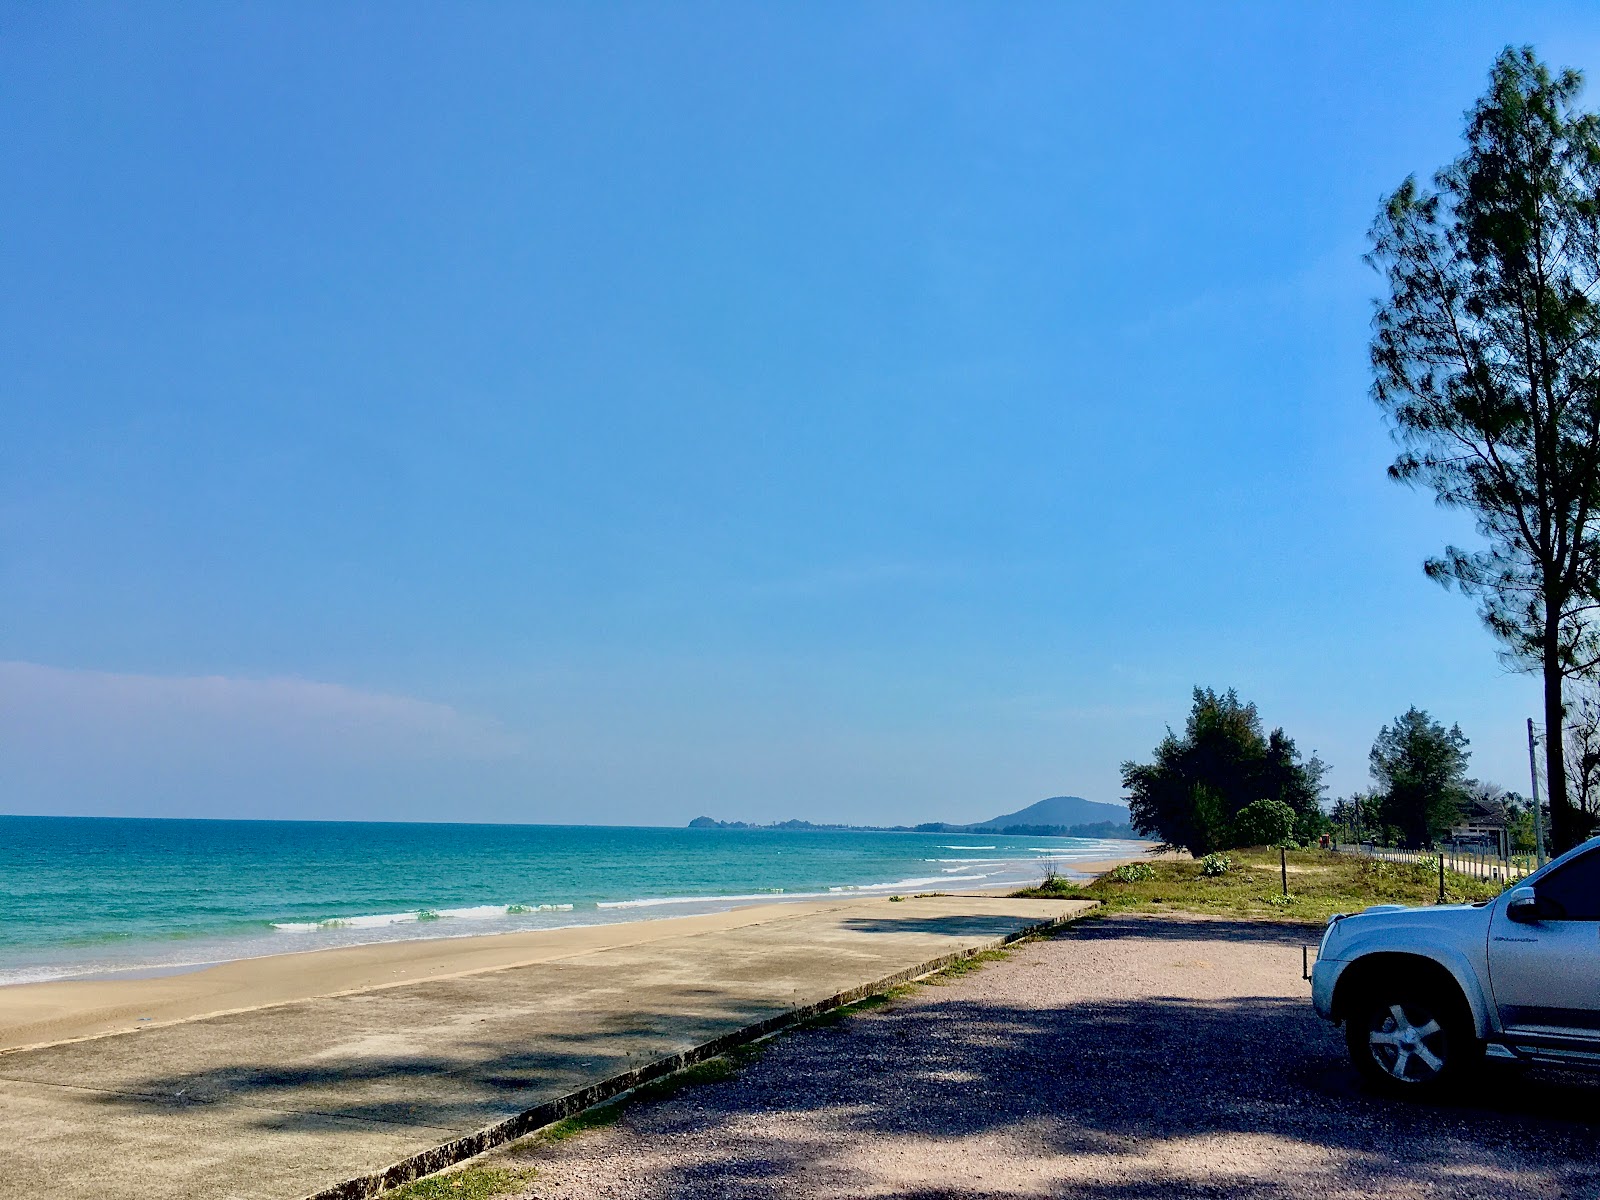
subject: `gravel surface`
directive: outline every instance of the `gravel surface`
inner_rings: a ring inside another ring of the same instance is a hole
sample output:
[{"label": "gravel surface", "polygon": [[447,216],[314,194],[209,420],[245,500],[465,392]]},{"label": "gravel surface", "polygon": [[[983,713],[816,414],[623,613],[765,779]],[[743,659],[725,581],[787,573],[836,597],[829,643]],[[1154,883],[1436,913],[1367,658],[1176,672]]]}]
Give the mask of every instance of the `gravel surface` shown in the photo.
[{"label": "gravel surface", "polygon": [[526,1197],[1082,1197],[1094,1200],[1182,1197],[1600,1197],[1600,1079],[1554,1071],[1492,1072],[1457,1103],[1424,1105],[1366,1095],[1345,1058],[1339,1033],[1314,1017],[1300,972],[1300,946],[1316,934],[1255,923],[1163,917],[1125,917],[1084,923],[1053,939],[1023,945],[1007,960],[828,1026],[781,1037],[733,1079],[631,1108],[618,1124],[555,1145],[518,1147],[500,1157],[538,1168]]}]

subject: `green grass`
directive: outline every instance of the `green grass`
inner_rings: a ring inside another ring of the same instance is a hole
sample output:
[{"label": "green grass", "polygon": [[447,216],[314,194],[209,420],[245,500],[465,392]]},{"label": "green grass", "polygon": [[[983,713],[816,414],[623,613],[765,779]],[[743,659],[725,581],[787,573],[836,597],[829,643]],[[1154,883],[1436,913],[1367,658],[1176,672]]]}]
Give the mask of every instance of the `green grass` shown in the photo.
[{"label": "green grass", "polygon": [[[1205,876],[1200,860],[1158,860],[1150,862],[1150,878],[1134,879],[1103,876],[1081,887],[1058,878],[1013,894],[1025,898],[1078,898],[1100,901],[1104,913],[1139,912],[1190,912],[1269,920],[1324,923],[1334,912],[1353,912],[1372,904],[1391,903],[1423,905],[1438,901],[1438,867],[1424,863],[1408,864],[1315,850],[1288,852],[1289,897],[1282,896],[1277,849],[1231,850],[1232,868],[1221,875]],[[1456,903],[1486,901],[1499,894],[1501,885],[1446,871],[1446,901]]]},{"label": "green grass", "polygon": [[990,963],[1004,960],[1010,957],[1010,946],[1016,943],[1012,943],[1005,947],[986,950],[958,959],[918,982],[935,986],[946,984],[981,969]]},{"label": "green grass", "polygon": [[411,1182],[385,1194],[385,1200],[488,1200],[520,1190],[536,1173],[530,1168],[510,1168],[490,1165],[474,1164],[457,1171],[435,1175]]},{"label": "green grass", "polygon": [[611,1101],[595,1106],[546,1127],[531,1135],[528,1145],[557,1143],[588,1131],[614,1124],[633,1104],[655,1102],[669,1099],[688,1089],[730,1079],[746,1064],[762,1053],[763,1047],[758,1043],[735,1048],[724,1055],[701,1062],[640,1086]]},{"label": "green grass", "polygon": [[848,1018],[883,1006],[912,990],[912,984],[896,986],[884,992],[870,995],[854,1002],[824,1011],[801,1022],[794,1028],[801,1029],[827,1028],[836,1025]]}]

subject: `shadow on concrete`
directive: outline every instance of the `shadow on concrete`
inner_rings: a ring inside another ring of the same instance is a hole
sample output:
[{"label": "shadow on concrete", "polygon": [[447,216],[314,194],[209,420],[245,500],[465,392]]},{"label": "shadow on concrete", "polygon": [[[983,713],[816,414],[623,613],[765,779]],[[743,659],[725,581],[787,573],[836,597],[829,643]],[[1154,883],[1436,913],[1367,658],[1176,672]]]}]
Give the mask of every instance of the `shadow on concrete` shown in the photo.
[{"label": "shadow on concrete", "polygon": [[169,1110],[175,1105],[231,1104],[261,1109],[262,1126],[323,1128],[328,1117],[437,1129],[462,1134],[774,1015],[781,1007],[738,998],[714,989],[695,988],[678,994],[695,999],[697,1011],[632,1011],[623,1019],[596,1014],[591,1024],[540,1032],[536,1046],[505,1037],[441,1041],[440,1053],[319,1055],[299,1062],[254,1063],[242,1061],[203,1070],[175,1071],[143,1077],[96,1096],[96,1102],[119,1109]]},{"label": "shadow on concrete", "polygon": [[841,928],[853,933],[926,935],[948,937],[998,939],[1015,933],[1025,923],[1014,916],[961,914],[896,917],[892,916],[856,917],[841,922]]}]

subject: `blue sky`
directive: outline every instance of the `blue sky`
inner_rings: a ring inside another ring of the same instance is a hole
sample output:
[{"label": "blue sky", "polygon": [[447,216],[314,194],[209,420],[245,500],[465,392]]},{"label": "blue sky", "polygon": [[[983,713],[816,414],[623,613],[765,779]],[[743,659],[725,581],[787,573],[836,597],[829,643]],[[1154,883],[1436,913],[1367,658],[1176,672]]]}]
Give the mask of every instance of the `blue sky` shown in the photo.
[{"label": "blue sky", "polygon": [[1420,560],[1471,528],[1383,478],[1392,450],[1367,391],[1366,334],[1377,280],[1359,259],[1382,193],[1457,153],[1462,117],[1503,44],[1532,42],[1551,63],[1600,71],[1600,12],[1591,5],[204,4],[0,6],[4,245],[0,365],[0,811],[674,823],[696,816],[904,821],[981,818],[1059,792],[1118,799],[1118,767],[1183,719],[1192,685],[1234,686],[1333,766],[1336,793],[1364,785],[1372,736],[1411,703],[1463,725],[1480,775],[1523,788],[1534,684],[1501,668],[1470,604],[1424,579]]}]

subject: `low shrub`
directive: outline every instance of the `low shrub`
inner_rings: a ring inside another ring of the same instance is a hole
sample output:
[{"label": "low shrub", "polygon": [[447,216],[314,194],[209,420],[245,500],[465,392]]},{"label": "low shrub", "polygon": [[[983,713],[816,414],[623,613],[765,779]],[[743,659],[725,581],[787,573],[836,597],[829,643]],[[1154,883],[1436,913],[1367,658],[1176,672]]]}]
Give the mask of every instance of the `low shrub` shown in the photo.
[{"label": "low shrub", "polygon": [[1121,864],[1108,873],[1111,879],[1124,883],[1134,883],[1148,881],[1155,877],[1155,870],[1150,864],[1137,862]]},{"label": "low shrub", "polygon": [[1084,898],[1084,890],[1080,885],[1055,876],[1034,887],[1022,889],[1012,894],[1016,897],[1036,899]]},{"label": "low shrub", "polygon": [[1291,839],[1297,815],[1290,806],[1278,800],[1263,799],[1247,804],[1233,818],[1233,837],[1235,846],[1276,846]]},{"label": "low shrub", "polygon": [[1201,865],[1201,875],[1207,877],[1218,877],[1226,874],[1234,869],[1234,862],[1229,856],[1219,853],[1211,853],[1203,857]]}]

